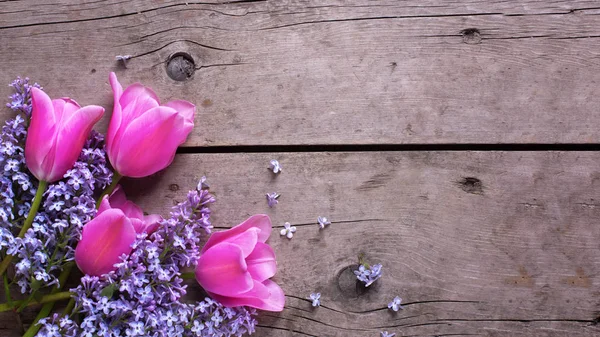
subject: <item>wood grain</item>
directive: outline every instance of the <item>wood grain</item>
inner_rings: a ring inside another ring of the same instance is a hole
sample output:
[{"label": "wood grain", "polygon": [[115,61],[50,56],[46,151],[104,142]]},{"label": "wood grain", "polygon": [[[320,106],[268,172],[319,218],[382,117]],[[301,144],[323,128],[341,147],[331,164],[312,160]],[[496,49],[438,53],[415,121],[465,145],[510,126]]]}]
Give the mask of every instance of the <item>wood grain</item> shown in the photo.
[{"label": "wood grain", "polygon": [[[599,43],[600,11],[597,1],[433,1],[354,0],[204,1],[74,1],[2,2],[0,6],[0,58],[3,64],[0,83],[7,83],[17,75],[28,76],[44,85],[52,96],[71,96],[83,104],[101,104],[111,110],[112,99],[107,79],[109,71],[116,71],[124,85],[139,81],[154,88],[162,99],[190,99],[199,106],[195,129],[185,146],[348,144],[600,143],[597,85],[600,81]],[[166,60],[176,52],[188,52],[196,62],[196,72],[188,82],[175,82],[166,75]],[[125,69],[114,57],[128,54],[133,56]],[[7,97],[10,89],[4,88],[0,94]]]},{"label": "wood grain", "polygon": [[[123,181],[127,194],[148,212],[168,215],[168,205],[183,198],[202,175],[206,175],[217,199],[213,209],[213,224],[219,229],[229,228],[255,213],[269,213],[275,226],[270,241],[278,257],[278,272],[275,279],[287,293],[286,309],[281,313],[264,313],[259,317],[260,327],[256,336],[377,336],[380,330],[396,332],[398,336],[442,336],[453,335],[502,336],[598,336],[600,329],[595,323],[599,312],[600,234],[600,153],[592,152],[365,152],[357,153],[187,154],[178,155],[171,168],[147,179]],[[384,276],[366,291],[357,288],[348,268],[356,264],[360,253],[370,262],[383,264]],[[297,226],[298,231],[291,241],[277,233],[286,220]],[[405,308],[396,315],[385,307],[395,295],[404,298]],[[323,294],[322,307],[312,310],[306,297],[317,290]],[[276,177],[266,168],[271,158],[279,159],[285,171]],[[267,206],[265,192],[281,193],[280,203],[270,210]],[[15,328],[14,316],[4,313],[1,317],[0,329]],[[320,214],[334,221],[327,229],[319,230],[315,220]],[[11,330],[0,330],[1,336],[10,336]],[[192,289],[190,297],[200,296]]]},{"label": "wood grain", "polygon": [[[287,307],[281,314],[262,314],[257,336],[377,336],[380,330],[396,332],[398,336],[442,336],[453,335],[504,336],[598,336],[600,329],[594,324],[599,312],[600,234],[600,153],[589,152],[379,152],[375,153],[304,153],[179,155],[170,169],[149,180],[124,182],[127,192],[148,211],[166,214],[165,205],[184,196],[200,176],[206,174],[217,198],[214,208],[214,224],[220,228],[229,228],[252,214],[267,212],[275,225],[270,242],[278,256],[278,273],[275,279],[287,293]],[[384,264],[384,277],[366,291],[358,291],[346,269],[357,262],[360,253],[370,262]],[[297,226],[298,231],[291,241],[277,233],[286,220]],[[404,298],[405,309],[396,314],[389,312],[385,305],[395,296]],[[279,159],[285,170],[277,178],[265,168],[272,157]],[[322,307],[312,310],[306,297],[315,290],[323,293]],[[270,210],[266,205],[265,192],[281,193],[280,203]],[[320,215],[329,217],[334,224],[320,231],[315,220]]]}]

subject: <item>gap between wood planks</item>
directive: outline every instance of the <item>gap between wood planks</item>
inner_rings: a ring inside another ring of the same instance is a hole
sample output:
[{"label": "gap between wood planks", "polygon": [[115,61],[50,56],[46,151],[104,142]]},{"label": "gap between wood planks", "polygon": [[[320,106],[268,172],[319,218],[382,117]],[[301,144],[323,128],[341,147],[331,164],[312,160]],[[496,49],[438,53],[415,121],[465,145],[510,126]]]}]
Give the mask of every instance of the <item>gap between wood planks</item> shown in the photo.
[{"label": "gap between wood planks", "polygon": [[600,144],[595,143],[583,144],[532,144],[519,143],[515,144],[352,144],[330,145],[243,145],[221,146],[205,146],[183,147],[178,148],[177,153],[183,154],[188,153],[260,153],[281,152],[285,153],[296,152],[380,152],[403,151],[600,151]]}]

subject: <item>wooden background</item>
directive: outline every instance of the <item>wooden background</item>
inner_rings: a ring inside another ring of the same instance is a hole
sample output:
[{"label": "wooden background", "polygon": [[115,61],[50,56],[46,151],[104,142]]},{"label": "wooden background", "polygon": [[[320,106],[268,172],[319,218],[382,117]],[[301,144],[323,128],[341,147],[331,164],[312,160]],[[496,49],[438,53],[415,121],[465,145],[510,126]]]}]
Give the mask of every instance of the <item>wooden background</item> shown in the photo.
[{"label": "wooden background", "polygon": [[[42,84],[51,97],[70,96],[82,104],[101,104],[110,112],[113,102],[107,74],[114,70],[124,86],[138,81],[152,87],[163,100],[186,99],[198,104],[195,129],[169,169],[146,180],[125,180],[126,192],[149,212],[167,213],[174,200],[180,200],[202,175],[207,175],[218,201],[214,208],[214,224],[225,229],[256,213],[269,213],[276,227],[270,240],[279,258],[276,279],[286,293],[286,309],[281,313],[261,313],[256,337],[303,336],[377,337],[383,329],[404,336],[600,336],[600,186],[600,96],[600,1],[287,0],[189,1],[0,1],[0,83],[8,83],[19,74]],[[356,264],[360,253],[373,263],[382,263],[384,276],[366,291],[357,291],[348,269]],[[166,73],[168,58],[179,52],[188,53],[195,63],[193,76],[184,82],[173,81]],[[0,336],[19,336],[12,313],[0,315]],[[299,227],[292,241],[279,236],[278,231],[286,220]],[[385,308],[395,295],[404,298],[405,308],[396,314]],[[266,168],[270,159],[279,159],[285,171],[275,178]],[[306,297],[312,292],[322,292],[322,307],[313,310]],[[281,193],[280,203],[271,210],[266,205],[265,192]],[[324,230],[319,230],[315,219],[322,214],[334,222]],[[133,55],[126,68],[114,59],[116,55]],[[11,90],[5,86],[0,95],[8,96]],[[109,112],[98,129],[106,128]],[[1,110],[4,120],[10,116],[8,109]]]}]

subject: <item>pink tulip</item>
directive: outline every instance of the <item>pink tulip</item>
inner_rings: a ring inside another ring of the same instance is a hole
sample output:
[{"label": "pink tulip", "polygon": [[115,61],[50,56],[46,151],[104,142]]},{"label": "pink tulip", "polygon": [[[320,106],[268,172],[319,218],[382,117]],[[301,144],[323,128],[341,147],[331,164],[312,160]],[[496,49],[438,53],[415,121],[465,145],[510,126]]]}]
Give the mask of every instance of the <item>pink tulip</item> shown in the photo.
[{"label": "pink tulip", "polygon": [[194,125],[195,106],[189,102],[181,100],[171,101],[161,107],[158,97],[152,90],[138,83],[133,84],[123,90],[115,74],[111,72],[110,81],[114,96],[114,108],[107,134],[107,141],[106,146],[109,159],[112,165],[121,176],[142,177],[150,175],[165,168],[173,161],[177,147],[185,142]]},{"label": "pink tulip", "polygon": [[31,122],[26,140],[25,157],[27,166],[34,176],[40,181],[53,182],[61,179],[67,171],[73,167],[93,126],[102,116],[105,110],[101,107],[93,105],[82,107],[74,100],[67,98],[63,98],[51,100],[47,94],[38,88],[31,88],[32,102],[32,113]]},{"label": "pink tulip", "polygon": [[141,208],[133,202],[129,200],[127,200],[125,194],[120,185],[118,185],[110,196],[104,196],[98,208],[98,213],[101,213],[109,209],[114,208],[120,209],[131,221],[136,233],[140,233],[144,232],[150,234],[154,232],[159,227],[159,223],[163,218],[159,215],[154,214],[145,216]]},{"label": "pink tulip", "polygon": [[228,230],[212,234],[202,250],[195,272],[196,279],[211,297],[228,307],[247,306],[269,311],[282,311],[285,303],[285,296],[282,289],[274,282],[269,279],[276,273],[276,264],[275,255],[271,247],[265,243],[271,232],[271,223],[268,215],[254,215],[242,223]]},{"label": "pink tulip", "polygon": [[100,276],[115,270],[114,264],[120,262],[120,256],[124,254],[129,255],[137,234],[144,232],[150,234],[157,229],[162,218],[158,215],[145,216],[139,206],[126,199],[125,195],[121,188],[118,186],[110,197],[104,196],[95,218],[83,226],[82,237],[75,250],[75,260],[80,270],[89,275]]}]

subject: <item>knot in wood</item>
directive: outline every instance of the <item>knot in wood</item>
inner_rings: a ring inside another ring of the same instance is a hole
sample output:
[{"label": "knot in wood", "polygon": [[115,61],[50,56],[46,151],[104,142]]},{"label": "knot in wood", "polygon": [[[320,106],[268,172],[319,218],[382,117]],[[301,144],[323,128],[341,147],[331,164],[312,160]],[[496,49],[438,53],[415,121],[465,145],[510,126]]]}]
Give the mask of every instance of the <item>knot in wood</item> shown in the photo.
[{"label": "knot in wood", "polygon": [[166,69],[168,76],[172,79],[176,81],[184,81],[191,78],[196,68],[195,63],[192,57],[187,53],[179,52],[172,55],[168,60]]},{"label": "knot in wood", "polygon": [[369,287],[365,287],[363,282],[359,281],[354,273],[359,267],[358,263],[344,268],[338,273],[337,278],[337,285],[340,292],[344,297],[349,298],[357,298],[367,292],[369,288],[373,287],[374,284]]},{"label": "knot in wood", "polygon": [[464,29],[459,33],[461,34],[463,38],[463,42],[467,44],[477,44],[481,43],[482,39],[481,34],[479,29],[475,28],[466,28],[468,29]]}]

